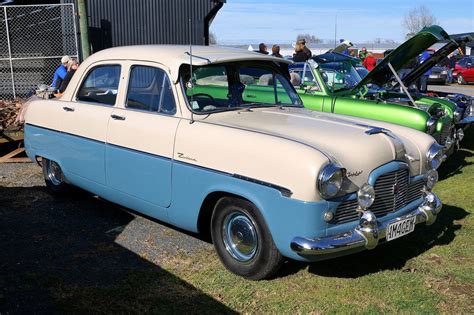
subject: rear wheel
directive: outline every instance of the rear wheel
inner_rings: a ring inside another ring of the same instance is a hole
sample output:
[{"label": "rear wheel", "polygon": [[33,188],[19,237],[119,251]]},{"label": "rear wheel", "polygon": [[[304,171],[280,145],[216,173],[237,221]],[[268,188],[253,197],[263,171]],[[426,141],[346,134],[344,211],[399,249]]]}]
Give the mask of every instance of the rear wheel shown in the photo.
[{"label": "rear wheel", "polygon": [[213,242],[220,259],[227,269],[236,274],[252,280],[258,280],[268,278],[277,272],[283,262],[283,257],[275,246],[271,234],[266,225],[259,211],[253,204],[246,200],[232,197],[224,197],[217,202],[211,220],[211,233]]},{"label": "rear wheel", "polygon": [[63,173],[58,163],[54,161],[47,159],[43,158],[42,161],[43,174],[45,179],[46,184],[50,192],[54,194],[61,194],[65,193],[69,191],[69,185],[65,182]]},{"label": "rear wheel", "polygon": [[461,85],[465,84],[466,83],[462,75],[459,73],[457,76],[457,83]]}]

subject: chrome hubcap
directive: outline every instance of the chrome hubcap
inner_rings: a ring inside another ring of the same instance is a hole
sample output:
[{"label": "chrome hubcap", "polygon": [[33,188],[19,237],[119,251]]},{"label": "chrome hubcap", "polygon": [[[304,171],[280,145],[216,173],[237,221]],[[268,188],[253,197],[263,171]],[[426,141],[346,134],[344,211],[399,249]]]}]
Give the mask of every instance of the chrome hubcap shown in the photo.
[{"label": "chrome hubcap", "polygon": [[48,161],[47,170],[47,176],[50,181],[55,185],[59,185],[63,182],[63,178],[61,169],[57,163],[53,161]]},{"label": "chrome hubcap", "polygon": [[242,213],[240,212],[233,212],[225,218],[223,226],[223,238],[226,249],[233,257],[239,261],[244,262],[251,260],[255,255],[257,248],[258,238],[255,227],[251,219]]}]

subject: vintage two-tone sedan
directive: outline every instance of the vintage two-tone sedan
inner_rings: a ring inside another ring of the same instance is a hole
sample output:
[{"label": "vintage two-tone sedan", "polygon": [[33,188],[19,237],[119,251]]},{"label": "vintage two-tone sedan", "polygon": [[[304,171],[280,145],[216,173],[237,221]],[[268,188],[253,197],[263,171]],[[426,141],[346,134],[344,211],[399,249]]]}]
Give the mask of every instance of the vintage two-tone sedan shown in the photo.
[{"label": "vintage two-tone sedan", "polygon": [[[432,224],[441,208],[441,202],[431,190],[437,181],[436,169],[443,157],[443,150],[430,135],[398,125],[317,112],[303,108],[300,98],[289,81],[287,61],[242,50],[214,47],[197,47],[167,46],[134,46],[104,50],[89,57],[78,69],[62,97],[55,100],[37,100],[30,103],[26,116],[25,145],[29,158],[41,162],[47,186],[53,193],[63,193],[72,184],[106,199],[189,231],[209,233],[222,262],[230,271],[250,279],[268,278],[277,271],[285,257],[305,261],[314,261],[374,248],[380,243],[392,240],[412,232],[419,223]],[[255,100],[255,94],[263,91],[268,98]]]}]

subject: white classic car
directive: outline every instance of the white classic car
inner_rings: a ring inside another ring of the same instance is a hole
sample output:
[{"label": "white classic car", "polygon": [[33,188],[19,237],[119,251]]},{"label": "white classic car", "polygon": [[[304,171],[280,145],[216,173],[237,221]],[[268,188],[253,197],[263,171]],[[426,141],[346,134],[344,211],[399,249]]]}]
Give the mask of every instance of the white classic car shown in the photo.
[{"label": "white classic car", "polygon": [[268,278],[277,271],[285,257],[305,261],[316,261],[376,247],[378,243],[389,241],[412,232],[418,223],[434,223],[442,203],[431,190],[438,179],[436,169],[443,157],[443,148],[426,134],[397,125],[311,111],[303,108],[300,99],[289,81],[288,61],[232,48],[202,47],[166,46],[134,46],[103,50],[89,57],[76,72],[62,97],[54,100],[37,100],[30,103],[26,116],[25,145],[30,158],[41,162],[47,185],[52,192],[62,193],[72,184],[103,198],[190,231],[210,234],[220,259],[230,271],[250,279]]}]

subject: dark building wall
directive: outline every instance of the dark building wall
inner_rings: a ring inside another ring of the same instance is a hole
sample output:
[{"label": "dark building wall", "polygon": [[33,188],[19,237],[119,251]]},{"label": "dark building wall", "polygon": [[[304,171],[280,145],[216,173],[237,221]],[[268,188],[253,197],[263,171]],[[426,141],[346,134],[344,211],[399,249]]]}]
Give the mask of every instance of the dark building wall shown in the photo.
[{"label": "dark building wall", "polygon": [[[87,0],[87,4],[89,28],[89,35],[92,53],[105,48],[128,45],[149,44],[185,44],[204,45],[208,44],[209,26],[217,12],[226,0],[101,0]],[[63,3],[75,3],[75,0],[63,0]],[[191,26],[188,22],[191,18]]]}]

